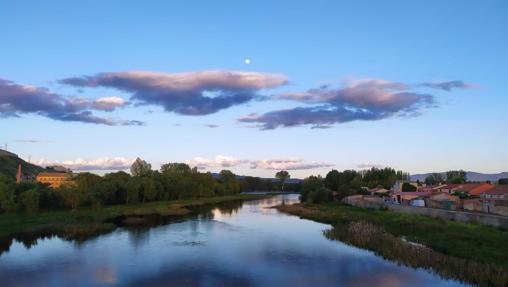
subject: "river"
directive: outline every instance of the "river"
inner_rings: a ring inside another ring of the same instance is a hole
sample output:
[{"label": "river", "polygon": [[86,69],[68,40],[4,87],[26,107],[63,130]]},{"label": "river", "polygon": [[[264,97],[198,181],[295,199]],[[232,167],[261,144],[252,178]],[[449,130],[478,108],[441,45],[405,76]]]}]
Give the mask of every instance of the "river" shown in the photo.
[{"label": "river", "polygon": [[284,214],[271,207],[284,201],[287,205],[298,201],[298,195],[280,195],[273,198],[225,204],[201,209],[198,215],[174,222],[141,227],[119,228],[112,232],[89,239],[76,241],[54,236],[41,238],[29,244],[14,240],[9,249],[0,255],[0,286],[223,286],[369,286],[386,287],[409,286],[415,287],[454,286],[465,286],[457,281],[444,279],[424,269],[401,266],[377,256],[372,252],[347,245],[339,241],[327,239],[323,234],[330,226]]}]

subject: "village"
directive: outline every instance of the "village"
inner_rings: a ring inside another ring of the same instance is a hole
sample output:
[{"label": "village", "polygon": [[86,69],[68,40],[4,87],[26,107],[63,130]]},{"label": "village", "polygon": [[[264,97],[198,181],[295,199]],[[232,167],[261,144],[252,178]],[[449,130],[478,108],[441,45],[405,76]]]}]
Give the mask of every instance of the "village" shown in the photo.
[{"label": "village", "polygon": [[440,209],[494,214],[497,215],[508,216],[508,184],[493,184],[489,182],[450,184],[445,184],[427,185],[418,181],[397,181],[393,187],[389,190],[382,188],[365,189],[368,195],[355,196],[356,200],[360,198],[365,201],[376,202],[382,202],[389,205],[403,205],[416,207]]}]

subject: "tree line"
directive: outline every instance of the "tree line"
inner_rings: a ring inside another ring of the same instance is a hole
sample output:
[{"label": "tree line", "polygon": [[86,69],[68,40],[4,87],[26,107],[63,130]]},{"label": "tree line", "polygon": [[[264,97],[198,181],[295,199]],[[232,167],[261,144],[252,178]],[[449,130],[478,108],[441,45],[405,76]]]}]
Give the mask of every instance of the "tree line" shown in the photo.
[{"label": "tree line", "polygon": [[77,209],[81,207],[97,207],[109,205],[132,204],[143,202],[175,200],[232,195],[245,191],[267,191],[280,190],[282,184],[286,190],[298,191],[299,184],[284,184],[290,174],[281,173],[278,181],[253,177],[246,177],[240,178],[229,170],[223,170],[216,176],[209,172],[199,172],[197,168],[192,168],[184,163],[171,163],[163,164],[159,170],[153,170],[150,164],[139,158],[131,165],[131,174],[122,171],[110,173],[101,176],[87,172],[75,174],[72,184],[54,188],[38,182],[23,182],[18,184],[10,178],[0,175],[0,213],[24,212],[33,213],[40,210]]},{"label": "tree line", "polygon": [[310,176],[303,181],[301,187],[301,199],[303,202],[318,203],[329,201],[333,199],[341,199],[347,196],[357,194],[361,194],[365,192],[365,188],[374,188],[379,187],[389,189],[394,185],[397,180],[409,180],[409,173],[398,171],[392,168],[387,167],[385,168],[374,168],[359,171],[353,170],[345,170],[341,172],[332,169],[323,179],[321,176]]}]

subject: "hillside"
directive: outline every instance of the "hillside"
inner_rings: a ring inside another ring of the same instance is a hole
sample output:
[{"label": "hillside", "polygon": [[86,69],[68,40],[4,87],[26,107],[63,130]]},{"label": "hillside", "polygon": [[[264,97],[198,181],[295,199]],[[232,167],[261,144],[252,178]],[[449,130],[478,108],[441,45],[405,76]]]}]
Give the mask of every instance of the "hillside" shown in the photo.
[{"label": "hillside", "polygon": [[0,155],[0,173],[10,178],[15,179],[19,163],[22,167],[23,174],[31,174],[36,175],[44,169],[39,166],[31,164],[18,157],[11,156],[5,155]]},{"label": "hillside", "polygon": [[[471,181],[479,181],[481,182],[486,181],[497,182],[499,179],[504,178],[508,178],[508,172],[506,172],[491,174],[481,173],[468,171],[466,175],[468,180]],[[427,176],[431,174],[430,173],[426,173],[424,174],[419,174],[411,175],[411,180],[417,180],[424,181]],[[446,178],[446,172],[441,172],[444,178],[445,176]]]}]

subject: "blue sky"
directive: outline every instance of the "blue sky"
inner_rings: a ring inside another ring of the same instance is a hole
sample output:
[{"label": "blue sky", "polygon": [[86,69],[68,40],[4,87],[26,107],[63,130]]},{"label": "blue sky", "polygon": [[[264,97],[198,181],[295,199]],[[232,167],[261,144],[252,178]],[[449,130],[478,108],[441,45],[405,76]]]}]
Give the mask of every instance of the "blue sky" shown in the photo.
[{"label": "blue sky", "polygon": [[[73,167],[100,168],[117,165],[139,156],[149,161],[156,167],[165,162],[185,161],[215,172],[225,167],[242,174],[272,176],[278,168],[288,167],[294,177],[325,173],[333,167],[340,170],[369,165],[389,166],[415,173],[462,168],[482,172],[508,171],[508,102],[506,84],[508,80],[508,1],[305,1],[119,1],[1,1],[0,6],[0,80],[0,108],[0,140],[21,156],[41,163],[66,162]],[[69,120],[69,109],[72,117],[83,111],[97,118],[114,120],[111,125]],[[97,98],[122,98],[125,103],[108,111],[95,106]],[[173,84],[183,77],[192,88],[159,90],[149,83]],[[57,113],[46,103],[52,99],[60,105]],[[200,111],[190,116],[189,102]],[[141,78],[128,71],[145,71]],[[446,83],[456,83],[449,91],[443,88]],[[86,99],[86,103],[75,104],[77,98]],[[145,125],[129,125],[133,119]],[[19,99],[30,96],[30,104]],[[212,104],[204,106],[203,99]]]}]

